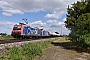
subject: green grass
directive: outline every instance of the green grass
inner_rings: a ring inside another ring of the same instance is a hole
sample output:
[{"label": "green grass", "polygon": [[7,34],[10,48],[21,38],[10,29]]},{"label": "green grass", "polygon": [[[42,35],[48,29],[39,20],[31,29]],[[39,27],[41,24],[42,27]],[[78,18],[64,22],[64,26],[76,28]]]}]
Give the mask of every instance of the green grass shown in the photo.
[{"label": "green grass", "polygon": [[56,42],[54,43],[59,42],[57,43],[64,42],[69,42],[71,41],[67,38],[69,37],[59,37],[61,38],[57,38],[52,42]]},{"label": "green grass", "polygon": [[6,40],[15,39],[10,35],[6,35],[8,36],[0,36],[0,40]]},{"label": "green grass", "polygon": [[43,49],[47,48],[51,43],[51,41],[45,41],[47,42],[43,42],[35,43],[36,44],[32,43],[26,44],[23,46],[21,47],[23,48],[18,48],[15,46],[10,50],[11,51],[6,54],[0,56],[0,60],[33,60],[38,56],[42,56],[43,54]]}]

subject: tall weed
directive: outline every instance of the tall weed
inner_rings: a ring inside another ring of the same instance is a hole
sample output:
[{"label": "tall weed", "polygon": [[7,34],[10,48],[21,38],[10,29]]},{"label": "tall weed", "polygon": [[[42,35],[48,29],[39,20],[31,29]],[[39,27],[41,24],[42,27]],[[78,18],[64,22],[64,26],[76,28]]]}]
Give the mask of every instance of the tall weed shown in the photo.
[{"label": "tall weed", "polygon": [[47,47],[48,47],[49,44],[51,44],[51,41],[47,41],[45,42],[40,42],[35,44],[33,43],[26,44],[23,46],[21,47],[23,48],[19,48],[15,46],[12,48],[10,52],[4,55],[0,56],[0,59],[3,60],[35,60],[33,59],[37,56],[42,56],[43,54],[43,49]]}]

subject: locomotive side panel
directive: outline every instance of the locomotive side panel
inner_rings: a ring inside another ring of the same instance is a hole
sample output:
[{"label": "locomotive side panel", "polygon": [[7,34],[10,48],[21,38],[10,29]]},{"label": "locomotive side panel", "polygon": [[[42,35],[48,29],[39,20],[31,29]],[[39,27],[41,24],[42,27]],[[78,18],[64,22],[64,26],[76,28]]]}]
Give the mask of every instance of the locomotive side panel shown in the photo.
[{"label": "locomotive side panel", "polygon": [[44,36],[50,36],[50,33],[48,31],[44,31]]},{"label": "locomotive side panel", "polygon": [[38,36],[42,36],[42,31],[39,29],[37,29],[37,34],[36,35]]},{"label": "locomotive side panel", "polygon": [[23,33],[24,35],[35,36],[41,36],[42,33],[41,30],[29,27],[24,27]]}]

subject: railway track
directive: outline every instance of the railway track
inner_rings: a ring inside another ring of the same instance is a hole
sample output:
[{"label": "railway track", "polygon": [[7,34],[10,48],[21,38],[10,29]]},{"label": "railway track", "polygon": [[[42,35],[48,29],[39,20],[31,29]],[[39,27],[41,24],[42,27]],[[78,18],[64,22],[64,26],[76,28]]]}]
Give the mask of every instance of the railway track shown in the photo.
[{"label": "railway track", "polygon": [[[0,40],[0,44],[13,43],[17,42],[21,42],[24,41],[22,42],[27,41],[40,40],[51,39],[53,38],[38,38],[36,39],[16,39],[4,40]],[[54,38],[55,38],[55,37],[54,36]]]},{"label": "railway track", "polygon": [[48,39],[46,38],[39,38],[35,39],[16,39],[4,40],[0,40],[0,44],[11,43],[20,42],[25,41],[29,41],[42,39]]},{"label": "railway track", "polygon": [[21,40],[13,39],[11,40],[0,40],[0,44],[12,43],[25,41],[30,41],[35,39],[29,39]]},{"label": "railway track", "polygon": [[7,47],[11,48],[15,46],[20,47],[25,44],[32,43],[36,43],[41,41],[44,42],[42,41],[47,41],[55,39],[56,38],[45,38],[43,39],[32,39],[20,40],[15,39],[11,40],[0,40],[0,49],[5,49]]}]

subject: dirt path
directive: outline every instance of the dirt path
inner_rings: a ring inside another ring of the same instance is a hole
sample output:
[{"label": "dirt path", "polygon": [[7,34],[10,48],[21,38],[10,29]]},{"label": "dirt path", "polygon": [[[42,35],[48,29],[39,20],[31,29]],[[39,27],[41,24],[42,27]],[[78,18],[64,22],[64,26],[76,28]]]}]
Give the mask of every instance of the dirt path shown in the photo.
[{"label": "dirt path", "polygon": [[45,54],[41,57],[36,58],[35,60],[90,60],[90,54],[89,53],[76,51],[68,48],[67,47],[72,45],[71,42],[67,41],[64,41],[63,37],[62,39],[61,37],[58,41],[57,43],[57,41],[51,44],[53,45],[51,46],[50,47],[46,49]]}]

